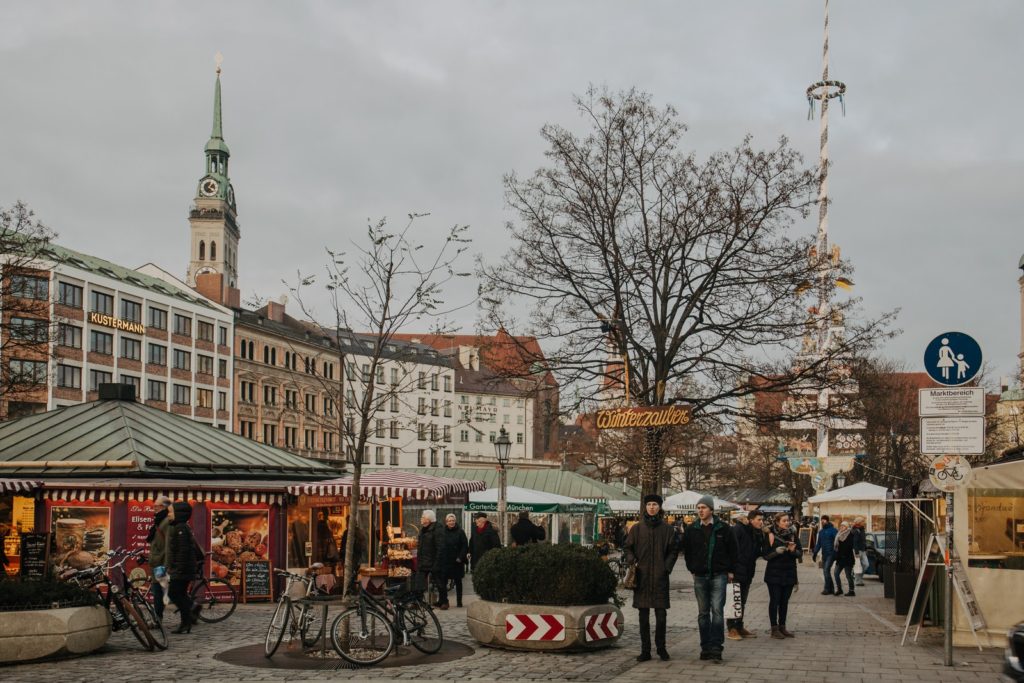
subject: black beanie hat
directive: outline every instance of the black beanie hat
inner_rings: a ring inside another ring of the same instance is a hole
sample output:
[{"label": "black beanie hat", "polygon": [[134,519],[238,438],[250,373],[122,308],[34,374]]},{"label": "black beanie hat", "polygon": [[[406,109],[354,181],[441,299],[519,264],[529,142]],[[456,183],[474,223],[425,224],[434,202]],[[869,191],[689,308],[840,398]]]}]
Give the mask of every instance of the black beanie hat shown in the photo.
[{"label": "black beanie hat", "polygon": [[660,495],[656,494],[648,494],[643,497],[643,504],[645,505],[650,502],[656,502],[661,508],[663,505],[663,499]]}]

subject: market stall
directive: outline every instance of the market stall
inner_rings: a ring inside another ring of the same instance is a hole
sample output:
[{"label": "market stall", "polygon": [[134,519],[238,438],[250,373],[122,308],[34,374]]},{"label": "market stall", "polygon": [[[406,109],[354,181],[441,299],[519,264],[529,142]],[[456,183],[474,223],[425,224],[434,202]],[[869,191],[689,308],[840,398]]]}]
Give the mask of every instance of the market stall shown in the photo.
[{"label": "market stall", "polygon": [[[556,543],[572,543],[591,545],[594,538],[596,504],[565,496],[512,486],[506,489],[506,506],[509,528],[515,523],[521,510],[529,512],[532,521],[545,529],[545,542]],[[471,528],[473,516],[478,512],[494,513],[493,523],[496,529],[500,527],[497,517],[499,489],[494,488],[470,494],[468,503],[463,506],[463,528]]]},{"label": "market stall", "polygon": [[43,485],[39,481],[24,479],[0,479],[0,540],[9,563],[6,569],[7,576],[16,576],[21,571],[22,540],[35,530],[36,491]]},{"label": "market stall", "polygon": [[867,531],[885,532],[886,502],[889,491],[885,487],[865,482],[861,482],[829,491],[809,498],[807,502],[808,512],[817,517],[828,515],[832,523],[837,527],[841,521],[853,522],[857,517],[864,517]]},{"label": "market stall", "polygon": [[[413,573],[416,543],[422,510],[433,509],[441,523],[447,513],[460,511],[470,492],[484,490],[485,482],[437,477],[399,471],[375,470],[361,473],[358,498],[355,549],[359,558],[360,576],[365,583],[379,583],[388,578],[404,579]],[[331,574],[337,574],[344,565],[350,507],[353,497],[352,476],[332,480],[290,485],[287,490],[292,497],[287,513],[288,566],[297,569],[305,568],[314,562],[322,562]]]},{"label": "market stall", "polygon": [[[685,490],[665,498],[663,508],[667,514],[691,513],[695,513],[697,504],[701,497],[708,494],[690,490]],[[714,497],[715,513],[727,512],[738,509],[740,506],[726,500]]]}]

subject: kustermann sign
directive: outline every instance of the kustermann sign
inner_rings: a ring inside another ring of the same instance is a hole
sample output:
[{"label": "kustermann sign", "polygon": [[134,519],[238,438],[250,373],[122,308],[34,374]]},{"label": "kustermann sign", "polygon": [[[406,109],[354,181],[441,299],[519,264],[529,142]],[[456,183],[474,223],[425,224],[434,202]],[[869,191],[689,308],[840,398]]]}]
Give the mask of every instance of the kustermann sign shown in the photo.
[{"label": "kustermann sign", "polygon": [[618,408],[598,411],[596,423],[598,429],[643,428],[649,427],[678,426],[687,424],[690,420],[691,414],[689,406],[670,405],[670,406]]},{"label": "kustermann sign", "polygon": [[142,323],[125,320],[97,312],[89,312],[89,322],[95,324],[133,333],[142,335],[145,334],[145,327]]}]

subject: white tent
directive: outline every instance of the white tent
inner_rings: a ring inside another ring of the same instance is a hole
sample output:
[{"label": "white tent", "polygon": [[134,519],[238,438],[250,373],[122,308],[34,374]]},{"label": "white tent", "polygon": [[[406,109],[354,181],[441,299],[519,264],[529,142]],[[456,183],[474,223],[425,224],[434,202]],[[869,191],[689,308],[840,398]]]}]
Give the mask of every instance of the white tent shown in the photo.
[{"label": "white tent", "polygon": [[864,517],[867,531],[885,532],[885,520],[887,491],[885,487],[865,482],[858,483],[835,489],[808,499],[807,504],[808,512],[815,515],[828,515],[834,525],[838,526],[839,522],[845,520],[852,523],[857,517]]},{"label": "white tent", "polygon": [[[668,497],[664,501],[664,509],[670,513],[674,511],[694,511],[699,500],[705,494],[695,491],[686,490]],[[715,512],[738,509],[739,505],[714,497]]]},{"label": "white tent", "polygon": [[607,506],[612,513],[621,514],[639,514],[641,504],[639,500],[607,500]]},{"label": "white tent", "polygon": [[829,491],[809,498],[808,502],[814,505],[824,503],[847,501],[885,501],[888,491],[885,487],[865,482],[860,482],[851,485]]}]

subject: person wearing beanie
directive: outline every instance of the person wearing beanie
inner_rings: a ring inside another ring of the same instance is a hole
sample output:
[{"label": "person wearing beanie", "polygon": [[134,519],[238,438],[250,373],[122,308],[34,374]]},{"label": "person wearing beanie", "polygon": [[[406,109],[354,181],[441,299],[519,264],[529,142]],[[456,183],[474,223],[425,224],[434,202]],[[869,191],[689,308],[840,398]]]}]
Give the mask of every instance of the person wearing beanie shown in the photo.
[{"label": "person wearing beanie", "polygon": [[643,522],[634,525],[627,534],[623,547],[624,560],[629,565],[635,564],[636,585],[634,589],[633,606],[639,613],[641,649],[636,661],[651,660],[650,612],[653,608],[655,614],[655,647],[660,659],[665,661],[670,659],[666,644],[667,622],[667,610],[670,606],[669,593],[669,576],[679,555],[673,528],[663,520],[662,497],[656,494],[649,494],[643,497]]},{"label": "person wearing beanie", "polygon": [[179,627],[174,633],[189,633],[198,616],[198,611],[194,611],[191,597],[188,590],[189,583],[195,578],[197,566],[204,559],[188,523],[192,513],[192,506],[186,502],[174,502],[170,509],[169,516],[171,520],[167,540],[166,564],[169,577],[168,596],[178,609],[181,620]]},{"label": "person wearing beanie", "polygon": [[736,524],[731,528],[737,544],[737,562],[735,572],[735,582],[739,584],[740,590],[741,616],[737,619],[727,620],[727,637],[731,640],[739,640],[756,637],[756,634],[745,629],[744,624],[745,610],[750,589],[756,570],[757,559],[763,555],[765,540],[763,530],[764,518],[762,512],[757,510],[751,512],[741,510],[733,513],[732,516]]},{"label": "person wearing beanie", "polygon": [[721,662],[725,636],[724,611],[727,584],[733,581],[738,558],[736,537],[730,527],[714,517],[714,500],[713,496],[703,495],[696,505],[698,521],[687,528],[683,537],[683,548],[687,567],[693,575],[695,596],[697,600],[701,652],[700,659]]},{"label": "person wearing beanie", "polygon": [[470,534],[469,545],[472,570],[475,570],[479,563],[490,550],[501,548],[502,544],[498,533],[489,521],[486,513],[480,512],[475,515],[474,528]]}]

